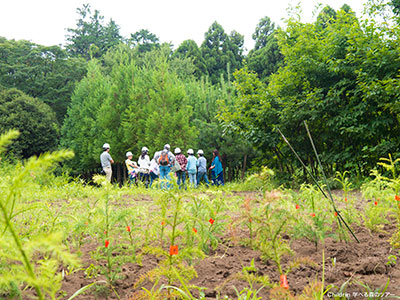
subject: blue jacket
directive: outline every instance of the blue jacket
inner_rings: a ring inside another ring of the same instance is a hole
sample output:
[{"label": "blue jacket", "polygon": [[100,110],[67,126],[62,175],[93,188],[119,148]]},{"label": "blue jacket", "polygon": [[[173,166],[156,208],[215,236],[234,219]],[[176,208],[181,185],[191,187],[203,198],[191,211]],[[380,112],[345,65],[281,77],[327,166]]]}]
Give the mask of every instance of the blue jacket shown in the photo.
[{"label": "blue jacket", "polygon": [[197,169],[196,164],[197,166],[197,160],[195,156],[193,155],[189,155],[187,164],[186,168],[188,173],[192,174],[196,174],[197,173]]},{"label": "blue jacket", "polygon": [[213,161],[211,165],[216,167],[212,169],[212,171],[216,176],[220,174],[222,171],[223,173],[223,169],[221,161],[220,161],[218,156],[216,156]]}]

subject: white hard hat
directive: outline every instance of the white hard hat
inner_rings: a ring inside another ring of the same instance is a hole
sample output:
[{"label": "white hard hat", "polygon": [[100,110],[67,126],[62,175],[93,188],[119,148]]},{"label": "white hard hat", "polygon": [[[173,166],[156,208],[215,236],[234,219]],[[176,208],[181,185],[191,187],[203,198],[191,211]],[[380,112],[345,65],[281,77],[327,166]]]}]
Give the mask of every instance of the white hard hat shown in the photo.
[{"label": "white hard hat", "polygon": [[168,144],[167,143],[164,147],[164,149],[170,150],[170,145]]},{"label": "white hard hat", "polygon": [[194,154],[194,150],[192,149],[188,149],[187,153],[190,154]]},{"label": "white hard hat", "polygon": [[204,155],[204,154],[203,150],[199,149],[197,152],[197,154]]},{"label": "white hard hat", "polygon": [[130,151],[126,153],[126,157],[133,156],[132,151],[131,153]]},{"label": "white hard hat", "polygon": [[103,149],[109,149],[110,147],[111,146],[107,143],[106,142],[103,146]]},{"label": "white hard hat", "polygon": [[142,147],[141,151],[144,152],[146,152],[150,150],[146,147]]},{"label": "white hard hat", "polygon": [[175,154],[177,154],[181,153],[181,149],[180,148],[176,148],[174,151]]}]

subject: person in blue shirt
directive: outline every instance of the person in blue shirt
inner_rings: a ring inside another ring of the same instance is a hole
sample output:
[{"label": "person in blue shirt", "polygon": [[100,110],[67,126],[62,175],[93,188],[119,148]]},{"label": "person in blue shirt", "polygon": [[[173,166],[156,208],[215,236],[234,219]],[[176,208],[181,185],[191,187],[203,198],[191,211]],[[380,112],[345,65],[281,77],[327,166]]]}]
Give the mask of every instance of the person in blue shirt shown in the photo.
[{"label": "person in blue shirt", "polygon": [[207,175],[207,161],[205,157],[204,158],[204,154],[203,150],[199,149],[197,153],[198,155],[197,166],[198,168],[197,173],[198,171],[197,178],[197,185],[201,184],[200,183],[203,179],[207,186],[209,186],[209,183]]},{"label": "person in blue shirt", "polygon": [[190,184],[192,187],[196,187],[197,185],[196,177],[197,169],[197,160],[195,156],[194,157],[194,153],[193,149],[190,149],[187,151],[188,155],[186,169],[188,173],[189,177]]},{"label": "person in blue shirt", "polygon": [[223,185],[224,185],[223,173],[223,169],[221,159],[219,153],[219,152],[216,148],[213,152],[213,158],[212,163],[210,169],[212,173],[212,181],[213,185],[218,185],[216,186]]}]

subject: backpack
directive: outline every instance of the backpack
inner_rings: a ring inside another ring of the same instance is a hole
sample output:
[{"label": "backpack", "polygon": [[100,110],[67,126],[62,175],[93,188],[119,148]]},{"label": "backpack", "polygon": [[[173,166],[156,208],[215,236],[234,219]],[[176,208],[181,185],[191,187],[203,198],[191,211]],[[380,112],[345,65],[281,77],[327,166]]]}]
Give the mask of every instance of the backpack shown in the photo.
[{"label": "backpack", "polygon": [[159,159],[159,164],[163,166],[165,166],[169,165],[169,162],[168,153],[164,154],[161,154],[160,158]]}]

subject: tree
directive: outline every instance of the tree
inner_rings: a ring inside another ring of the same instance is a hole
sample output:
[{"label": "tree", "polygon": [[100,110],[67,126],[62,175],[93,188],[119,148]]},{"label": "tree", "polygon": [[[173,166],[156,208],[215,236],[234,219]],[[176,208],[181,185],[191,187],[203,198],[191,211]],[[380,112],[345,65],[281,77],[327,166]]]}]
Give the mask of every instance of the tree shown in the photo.
[{"label": "tree", "polygon": [[255,31],[252,36],[252,37],[255,42],[254,50],[257,50],[267,46],[268,43],[271,37],[275,31],[275,25],[268,16],[265,16],[265,17],[261,19],[256,27]]},{"label": "tree", "polygon": [[160,47],[159,40],[157,36],[146,29],[140,29],[142,30],[138,31],[131,35],[130,41],[132,45],[138,47],[139,52],[142,52],[140,53],[151,51],[156,49]]},{"label": "tree", "polygon": [[222,75],[225,80],[228,78],[228,69],[233,70],[241,67],[243,58],[243,36],[234,31],[233,31],[229,37],[225,32],[221,25],[216,22],[214,22],[205,34],[205,39],[200,48],[206,65],[207,71],[213,84],[219,83]]},{"label": "tree", "polygon": [[276,72],[283,63],[283,57],[280,51],[276,35],[275,23],[271,22],[270,18],[266,16],[267,17],[262,18],[258,24],[252,37],[255,42],[255,47],[248,53],[247,61],[249,69],[256,72],[262,81],[267,82],[270,75]]},{"label": "tree", "polygon": [[0,83],[6,88],[16,88],[33,97],[41,100],[49,105],[56,113],[58,123],[62,124],[70,99],[75,83],[82,79],[86,71],[86,64],[85,59],[70,57],[67,52],[58,46],[51,46],[49,47],[35,44],[31,42],[22,40],[18,41],[0,38]]},{"label": "tree", "polygon": [[107,53],[104,57],[104,65],[95,60],[90,62],[87,76],[77,85],[63,130],[62,144],[71,148],[76,152],[76,157],[72,164],[75,170],[83,170],[95,167],[98,163],[101,145],[106,142],[111,143],[113,158],[118,162],[124,162],[125,154],[128,150],[139,155],[142,146],[147,146],[153,153],[162,148],[165,143],[170,143],[172,147],[177,146],[184,147],[193,142],[197,134],[196,130],[189,121],[192,113],[182,80],[171,65],[169,59],[165,54],[169,52],[162,49],[150,51],[144,54],[139,53],[137,49],[131,49],[125,45],[120,45]]},{"label": "tree", "polygon": [[68,28],[67,43],[66,48],[72,55],[84,57],[87,61],[92,57],[99,58],[109,49],[123,41],[122,37],[119,32],[119,26],[111,19],[107,25],[104,24],[104,16],[100,15],[100,11],[96,10],[92,13],[91,8],[89,4],[85,4],[82,8],[78,8],[77,11],[80,17],[76,25],[76,28]]},{"label": "tree", "polygon": [[315,139],[316,145],[327,171],[333,175],[335,170],[351,169],[365,175],[375,165],[379,158],[398,151],[400,145],[398,138],[400,131],[398,116],[400,109],[399,99],[400,93],[399,75],[400,63],[397,59],[400,55],[396,40],[400,32],[384,23],[370,19],[360,22],[350,10],[342,9],[336,12],[336,18],[329,18],[321,27],[321,19],[311,24],[306,24],[294,19],[288,19],[286,30],[279,30],[276,35],[280,50],[286,62],[268,79],[268,87],[264,88],[255,74],[244,69],[235,73],[235,87],[238,96],[234,106],[221,109],[220,115],[226,127],[231,128],[249,139],[256,148],[262,149],[269,165],[278,165],[292,174],[297,163],[290,151],[282,142],[274,128],[277,127],[288,135],[292,144],[302,158],[309,163],[314,173],[318,172],[318,166],[303,126],[303,120],[307,121]]},{"label": "tree", "polygon": [[13,144],[10,148],[10,153],[18,157],[27,158],[33,155],[38,155],[46,151],[54,150],[58,143],[59,130],[55,115],[49,106],[38,100],[27,95],[16,89],[0,90],[0,134],[12,129],[16,129],[20,131],[21,135]]},{"label": "tree", "polygon": [[[328,5],[321,10],[321,11],[317,17],[316,26],[321,29],[325,29],[328,25],[334,23],[337,17],[336,11],[333,8]],[[344,8],[347,8],[345,5]]]},{"label": "tree", "polygon": [[200,78],[203,76],[207,75],[207,72],[205,62],[203,57],[202,56],[200,49],[194,40],[186,40],[181,43],[181,44],[176,50],[174,53],[174,57],[176,57],[180,59],[191,59],[195,67],[194,75],[198,78]]}]

